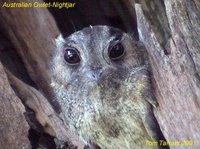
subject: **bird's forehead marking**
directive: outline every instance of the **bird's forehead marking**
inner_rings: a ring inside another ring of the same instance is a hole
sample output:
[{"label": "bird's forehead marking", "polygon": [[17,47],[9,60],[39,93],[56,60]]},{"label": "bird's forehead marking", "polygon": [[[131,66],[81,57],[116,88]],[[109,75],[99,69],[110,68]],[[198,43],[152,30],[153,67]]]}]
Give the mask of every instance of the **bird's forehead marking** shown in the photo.
[{"label": "bird's forehead marking", "polygon": [[87,52],[93,53],[98,55],[104,51],[108,49],[108,48],[112,42],[113,41],[121,40],[121,38],[123,35],[121,31],[116,29],[105,27],[94,27],[90,25],[89,27],[74,33],[70,36],[68,38],[69,44],[67,45],[70,45],[70,43],[74,43],[72,45],[76,46],[85,53],[89,53]]},{"label": "bird's forehead marking", "polygon": [[77,32],[76,32],[70,36],[70,39],[75,40],[81,40],[81,39],[86,42],[86,41],[90,41],[89,40],[98,42],[99,41],[108,41],[112,40],[117,37],[122,36],[122,35],[121,31],[115,29],[102,27],[94,28],[94,27],[90,25],[88,28],[81,30]]},{"label": "bird's forehead marking", "polygon": [[88,26],[92,29],[93,29],[93,26],[92,25]]}]

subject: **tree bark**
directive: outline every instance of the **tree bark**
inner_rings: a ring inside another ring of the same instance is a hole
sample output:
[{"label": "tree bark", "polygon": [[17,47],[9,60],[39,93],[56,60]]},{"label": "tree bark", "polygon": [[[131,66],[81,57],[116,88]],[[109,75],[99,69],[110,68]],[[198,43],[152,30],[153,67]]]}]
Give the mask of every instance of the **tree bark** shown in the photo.
[{"label": "tree bark", "polygon": [[[57,24],[67,28],[68,24],[62,25],[65,20],[56,20],[62,22],[55,22],[59,12],[55,11],[54,18],[47,9],[33,8],[18,8],[12,9],[0,8],[0,60],[4,65],[0,64],[0,132],[0,148],[7,149],[26,148],[24,149],[33,148],[34,141],[31,139],[32,135],[31,130],[42,133],[38,136],[43,136],[47,134],[53,137],[45,137],[51,139],[45,144],[43,137],[38,141],[36,147],[49,148],[47,144],[52,141],[61,148],[65,146],[65,142],[77,146],[82,149],[84,145],[74,133],[69,130],[67,126],[59,115],[59,107],[54,99],[50,83],[48,67],[51,60],[51,54],[55,47],[54,38],[60,34]],[[146,47],[149,54],[150,63],[152,68],[152,77],[154,85],[154,92],[159,104],[158,108],[154,112],[166,139],[173,142],[178,141],[185,144],[177,146],[170,146],[170,148],[200,148],[200,68],[200,4],[199,0],[192,0],[188,1],[180,0],[166,0],[162,1],[156,0],[127,0],[119,1],[113,0],[108,4],[113,5],[114,9],[110,11],[104,2],[99,2],[106,16],[103,20],[110,18],[114,18],[117,16],[113,10],[117,10],[123,21],[123,25],[131,31],[130,22],[133,22],[134,28],[136,20],[128,21],[130,16],[134,19],[134,14],[132,6],[137,2],[135,9],[137,19],[137,23],[140,39]],[[79,19],[90,21],[94,21],[96,17],[90,18],[82,18],[81,14],[77,15]],[[118,8],[120,4],[124,4],[128,10],[124,11],[122,7]],[[79,10],[83,15],[87,11],[87,7]],[[97,20],[102,16],[99,12]],[[1,7],[4,1],[0,0]],[[95,10],[98,6],[91,9]],[[15,2],[20,2],[20,0],[16,0]],[[85,17],[91,16],[86,14]],[[33,116],[29,115],[33,112]],[[11,0],[6,1],[11,3]],[[26,2],[33,2],[29,0]],[[74,148],[69,146],[67,148]]]},{"label": "tree bark", "polygon": [[[69,131],[67,124],[65,124],[56,112],[59,109],[53,99],[52,89],[50,83],[48,72],[49,65],[51,57],[51,53],[55,48],[55,39],[60,33],[53,18],[47,9],[27,8],[18,8],[14,9],[4,8],[0,8],[0,24],[1,32],[4,36],[1,35],[1,44],[6,50],[11,48],[11,54],[13,54],[12,50],[16,50],[18,55],[20,56],[31,79],[34,83],[34,88],[22,82],[10,73],[8,73],[9,75],[10,82],[15,89],[17,95],[12,95],[12,98],[17,98],[17,96],[21,99],[25,107],[33,111],[36,119],[39,123],[42,133],[46,133],[56,138],[57,146],[64,147],[66,142],[68,142],[68,149],[71,143],[81,149],[83,148],[83,144],[76,135]],[[28,130],[30,123],[25,125],[24,130],[19,128],[23,127],[23,123],[19,126],[15,123],[22,121],[23,112],[20,112],[22,118],[13,114],[12,117],[16,117],[13,124],[7,128],[6,125],[12,123],[11,117],[5,125],[2,121],[0,125],[5,132],[9,131],[13,127],[12,133],[7,133],[7,136],[0,136],[1,143],[0,145],[5,149],[8,145],[10,149],[23,148],[22,146],[27,149],[31,148],[28,138]],[[21,69],[17,62],[12,61],[13,59],[9,56],[5,57],[1,56],[1,60],[9,67],[11,72],[17,67],[21,70]],[[4,93],[2,89],[1,96],[3,96],[1,106],[9,102],[9,90]],[[8,85],[2,88],[5,90],[9,84],[2,78],[1,82]],[[2,111],[0,115],[5,116],[2,120],[6,120],[7,114]],[[8,113],[15,113],[12,109],[8,109]],[[3,45],[4,37],[6,37],[6,44]],[[41,146],[39,141],[37,147]],[[37,127],[34,123],[32,127]],[[12,141],[15,142],[11,147]],[[16,0],[15,2],[20,2],[20,0]],[[22,141],[26,139],[27,143]],[[20,134],[24,132],[24,136]],[[2,6],[3,1],[0,1]],[[26,2],[32,2],[31,0]],[[11,0],[6,2],[12,2]],[[11,61],[8,64],[7,61]],[[12,106],[18,106],[17,104]],[[39,2],[44,2],[40,0]],[[22,80],[24,79],[22,75]],[[19,146],[19,142],[21,142]]]},{"label": "tree bark", "polygon": [[[60,33],[53,18],[47,9],[31,8],[1,8],[0,13],[0,18],[1,30],[10,41],[9,41],[15,48],[18,53],[22,59],[30,76],[35,83],[38,89],[43,91],[47,97],[51,97],[51,89],[49,86],[50,81],[48,77],[48,70],[49,60],[51,56],[51,51],[55,49],[55,45],[54,41],[55,37],[59,35]],[[0,0],[1,7],[4,1]],[[15,2],[21,2],[20,0],[16,0]],[[38,2],[42,3],[44,1],[40,0]],[[14,2],[9,0],[6,2]],[[33,2],[29,0],[25,2]]]},{"label": "tree bark", "polygon": [[0,104],[0,133],[1,131],[0,138],[0,148],[3,149],[26,149],[30,148],[30,143],[28,137],[29,126],[24,116],[25,108],[21,101],[16,95],[9,83],[7,76],[1,63],[0,64]]},{"label": "tree bark", "polygon": [[[188,148],[200,148],[200,114],[199,116],[200,108],[200,35],[200,2],[196,0],[185,1],[181,0],[165,0],[163,4],[157,0],[153,0],[148,3],[141,0],[142,5],[136,4],[136,10],[139,34],[140,38],[143,42],[148,50],[150,61],[152,68],[156,97],[159,103],[159,107],[155,111],[155,113],[161,128],[165,136],[168,141],[180,141],[183,146],[171,146],[171,148],[186,148],[188,144]],[[158,6],[163,6],[158,9],[154,9],[158,7]]]}]

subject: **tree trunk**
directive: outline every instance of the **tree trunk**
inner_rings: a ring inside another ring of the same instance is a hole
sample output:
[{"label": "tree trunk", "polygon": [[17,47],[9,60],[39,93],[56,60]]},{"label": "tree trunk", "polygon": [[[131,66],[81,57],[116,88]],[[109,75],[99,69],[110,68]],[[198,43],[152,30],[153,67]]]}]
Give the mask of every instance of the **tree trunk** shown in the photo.
[{"label": "tree trunk", "polygon": [[[0,36],[2,49],[1,50],[1,60],[4,64],[12,73],[8,72],[10,81],[18,96],[27,108],[26,115],[28,115],[27,121],[30,121],[31,128],[29,134],[32,145],[32,147],[37,146],[43,146],[47,148],[54,146],[49,146],[45,141],[49,139],[53,142],[54,140],[50,136],[46,137],[46,134],[53,136],[57,139],[57,146],[65,146],[64,142],[70,142],[74,145],[78,146],[79,149],[83,148],[83,145],[79,138],[69,131],[68,127],[56,113],[57,108],[56,102],[53,102],[53,98],[48,72],[48,68],[51,56],[51,51],[55,49],[55,37],[60,34],[55,22],[48,9],[26,8],[18,8],[14,9],[10,8],[1,8],[0,13],[1,34]],[[21,118],[25,110],[17,115],[12,109],[8,109],[8,113],[13,113],[11,116],[15,117],[16,122],[12,122],[11,118],[7,120],[7,123],[0,123],[0,125],[5,132],[9,131],[13,127],[12,133],[7,133],[8,136],[0,136],[0,139],[9,141],[1,141],[0,145],[3,149],[9,146],[9,149],[23,148],[22,144],[26,149],[31,148],[30,143],[28,140],[28,124],[25,125],[24,130],[20,130],[23,123],[19,126],[14,123],[26,121]],[[17,98],[16,95],[7,95],[10,91],[5,89],[10,85],[2,78],[1,82],[8,85],[3,88],[0,100],[2,101],[3,106],[7,101],[9,105],[9,98]],[[12,141],[22,137],[21,144],[17,146],[18,140],[10,147]],[[15,77],[11,74],[15,74],[21,78],[26,84]],[[5,121],[7,118],[7,113],[0,113],[1,116],[5,115]],[[21,67],[25,64],[26,71]],[[5,125],[11,123],[11,128]],[[22,60],[22,63],[17,56],[18,54]],[[24,137],[19,134],[24,133]],[[0,1],[2,5],[4,1]],[[22,141],[26,139],[26,143]],[[29,113],[34,112],[34,115]],[[21,2],[19,0],[14,2]],[[12,134],[16,131],[15,135]],[[16,49],[16,52],[12,51]],[[12,106],[18,106],[17,104]],[[23,132],[26,130],[26,134]],[[26,75],[28,76],[26,80]]]},{"label": "tree trunk", "polygon": [[[56,148],[56,146],[62,148],[73,148],[77,145],[79,149],[83,149],[84,144],[80,140],[74,133],[70,131],[67,125],[58,114],[59,112],[59,106],[54,99],[50,83],[48,67],[51,60],[51,54],[55,47],[54,38],[61,33],[56,25],[62,30],[70,32],[69,25],[70,19],[74,17],[73,25],[77,20],[86,22],[79,26],[91,24],[95,24],[94,21],[100,24],[110,24],[105,21],[110,20],[116,24],[116,16],[119,16],[123,22],[120,28],[126,27],[128,32],[136,30],[135,19],[137,15],[137,23],[140,39],[146,47],[149,54],[150,63],[152,68],[152,76],[155,94],[159,104],[158,108],[154,111],[159,124],[164,135],[168,141],[181,143],[175,145],[171,144],[170,148],[200,148],[200,111],[200,4],[199,0],[166,0],[162,1],[156,0],[151,0],[147,1],[143,0],[114,0],[94,2],[93,0],[89,0],[84,3],[82,10],[77,4],[76,15],[67,10],[63,10],[61,15],[60,11],[56,10],[40,8],[0,8],[0,60],[2,64],[0,62],[0,128],[1,132],[0,137],[0,149]],[[98,12],[97,16],[88,14],[93,13],[99,6],[103,12]],[[98,3],[94,7],[89,10],[87,3],[92,4]],[[1,7],[4,1],[0,0]],[[64,14],[69,15],[63,19]],[[16,0],[15,2],[20,2],[20,0]],[[6,1],[11,3],[11,0]],[[31,0],[26,1],[31,3]],[[135,5],[135,2],[140,3]],[[40,0],[37,2],[44,2]]]},{"label": "tree trunk", "polygon": [[30,143],[28,137],[29,126],[27,122],[23,113],[25,112],[25,108],[20,99],[18,98],[13,90],[10,85],[2,64],[0,62],[0,104],[0,130],[1,134],[0,139],[0,148],[5,149],[14,149],[30,148]]},{"label": "tree trunk", "polygon": [[[140,38],[143,42],[148,50],[150,61],[152,68],[156,97],[159,103],[159,107],[154,111],[164,135],[168,141],[180,141],[181,145],[170,146],[173,148],[184,148],[188,147],[193,149],[196,148],[200,148],[200,94],[200,2],[196,0],[185,1],[181,0],[166,0],[162,3],[156,0],[154,0],[147,3],[147,1],[143,1],[142,5],[136,4],[136,10],[139,34]],[[157,11],[156,7],[160,7],[159,11]]]}]

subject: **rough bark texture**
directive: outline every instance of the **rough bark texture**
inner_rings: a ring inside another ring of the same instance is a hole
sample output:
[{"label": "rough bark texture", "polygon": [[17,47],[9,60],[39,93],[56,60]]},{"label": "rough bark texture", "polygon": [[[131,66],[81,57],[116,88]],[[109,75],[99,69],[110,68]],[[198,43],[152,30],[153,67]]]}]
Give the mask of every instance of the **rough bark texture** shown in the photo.
[{"label": "rough bark texture", "polygon": [[[189,148],[200,148],[200,53],[200,4],[199,0],[166,0],[162,1],[158,0],[105,0],[99,1],[89,0],[86,2],[80,1],[74,11],[70,10],[61,10],[38,8],[18,8],[12,9],[0,8],[0,60],[4,66],[0,65],[0,149],[15,149],[40,147],[47,148],[52,148],[66,146],[64,142],[68,142],[69,149],[69,141],[80,149],[83,149],[83,144],[78,137],[68,130],[68,126],[64,123],[57,113],[58,106],[54,100],[48,74],[48,66],[51,59],[51,51],[55,49],[54,39],[60,32],[58,26],[64,35],[69,34],[75,30],[90,25],[101,24],[112,25],[130,31],[136,30],[134,7],[135,2],[142,4],[136,6],[136,11],[138,27],[140,38],[144,43],[148,51],[152,70],[156,97],[159,103],[159,107],[154,111],[165,137],[169,141],[190,141],[193,143],[188,142],[183,146],[171,146],[171,148],[186,148],[187,143]],[[0,7],[4,1],[0,0]],[[69,29],[72,25],[75,28]],[[54,141],[54,145],[49,143]],[[15,2],[20,2],[20,0],[16,0]],[[11,0],[6,1],[11,3]],[[31,0],[26,1],[31,3]],[[101,11],[96,10],[101,9]]]},{"label": "rough bark texture", "polygon": [[[200,55],[200,5],[199,1],[192,0],[188,1],[176,0],[165,0],[163,4],[156,1],[149,1],[149,5],[143,1],[142,6],[137,4],[136,9],[139,35],[146,47],[148,51],[152,68],[156,94],[159,104],[159,108],[155,110],[156,116],[165,136],[168,141],[192,141],[192,145],[187,148],[200,148],[200,114],[199,116],[200,108]],[[186,148],[187,144],[182,146],[171,146],[171,148]],[[159,12],[155,12],[155,7],[162,6]],[[144,8],[148,6],[148,10]]]},{"label": "rough bark texture", "polygon": [[20,99],[18,98],[13,90],[10,85],[2,64],[0,62],[0,104],[0,133],[0,148],[3,149],[23,149],[30,148],[30,143],[28,137],[29,126],[24,116],[25,108]]},{"label": "rough bark texture", "polygon": [[[54,109],[56,109],[56,103],[53,103],[53,96],[51,91],[50,82],[48,76],[48,68],[51,51],[55,48],[54,40],[57,35],[59,35],[59,31],[53,18],[47,9],[24,8],[20,8],[12,9],[1,8],[0,13],[1,20],[0,21],[1,26],[0,26],[2,35],[1,36],[1,41],[2,53],[8,53],[9,50],[11,54],[7,54],[7,57],[1,55],[1,61],[4,61],[5,65],[9,67],[11,71],[14,71],[15,67],[19,69],[17,73],[21,70],[24,71],[17,65],[22,63],[13,60],[17,60],[16,55],[13,55],[14,59],[10,58],[13,54],[18,54],[21,58],[23,63],[33,83],[29,80],[25,79],[25,77],[21,76],[22,80],[30,84],[33,84],[37,90],[30,86],[22,82],[14,77],[10,77],[11,84],[13,85],[18,96],[22,100],[24,105],[29,108],[33,111],[37,121],[38,121],[42,128],[42,134],[44,130],[44,132],[56,138],[57,140],[58,146],[64,146],[64,142],[72,141],[72,143],[80,148],[83,148],[83,146],[79,139],[70,132],[67,127],[55,112]],[[23,140],[24,139],[22,135],[18,134],[18,132],[23,134],[26,129],[25,128],[29,126],[24,127],[24,131],[20,130],[21,127],[14,123],[20,122],[22,118],[21,119],[13,114],[10,114],[14,111],[7,109],[11,117],[15,117],[16,122],[13,123],[11,119],[7,122],[12,123],[12,127],[5,128],[4,123],[0,123],[5,132],[12,128],[13,127],[12,133],[16,132],[16,134],[14,135],[7,133],[8,137],[0,136],[0,139],[4,140],[6,139],[9,141],[2,141],[0,146],[5,147],[9,146],[9,149],[13,149],[18,148],[18,146],[10,146],[10,145],[13,140],[17,140],[21,135]],[[22,144],[27,148],[31,148],[28,143],[22,142],[19,148],[22,148]],[[7,96],[2,99],[6,98],[5,102],[8,102],[10,97],[7,95],[9,92],[3,93]],[[8,82],[3,83],[4,79],[2,79],[3,89],[8,87],[3,85]],[[16,49],[17,53],[11,51]],[[55,106],[53,110],[51,104]],[[7,114],[2,113],[1,112],[2,116]],[[34,123],[32,127],[36,127]],[[41,145],[39,141],[38,143],[39,145],[37,147]],[[42,94],[38,91],[39,89],[42,93]],[[28,141],[28,134],[26,138]],[[13,94],[13,98],[16,98]],[[4,100],[3,102],[0,104],[4,104]],[[23,127],[23,124],[19,125]],[[1,1],[2,6],[3,1]],[[5,120],[2,118],[3,122]],[[12,76],[10,72],[10,76]],[[33,123],[31,119],[31,123]],[[18,141],[16,141],[17,145]]]},{"label": "rough bark texture", "polygon": [[[36,118],[46,133],[57,138],[58,140],[62,141],[66,141],[70,142],[75,145],[77,145],[78,144],[80,140],[71,132],[70,132],[68,127],[64,123],[60,117],[55,112],[51,106],[48,101],[39,91],[32,87],[24,83],[11,74],[9,71],[7,71],[11,85],[15,88],[15,90],[20,98],[27,107],[34,111],[35,115]],[[80,147],[82,148],[81,144]]]},{"label": "rough bark texture", "polygon": [[[55,49],[54,39],[59,33],[58,29],[55,22],[53,18],[50,14],[47,9],[23,8],[10,9],[8,8],[1,8],[0,13],[0,18],[1,18],[0,22],[2,30],[1,30],[10,41],[9,42],[14,45],[18,53],[22,59],[28,71],[28,73],[38,88],[42,90],[46,95],[50,94],[51,90],[49,87],[48,68],[47,70],[48,65],[47,61],[49,61],[50,55],[51,50]],[[16,0],[15,2],[20,2],[20,0]],[[0,1],[1,2],[1,6],[4,1]],[[29,0],[28,3],[33,1]],[[8,0],[7,2],[13,2]],[[4,33],[3,30],[7,30]],[[41,0],[38,2],[42,2]]]}]

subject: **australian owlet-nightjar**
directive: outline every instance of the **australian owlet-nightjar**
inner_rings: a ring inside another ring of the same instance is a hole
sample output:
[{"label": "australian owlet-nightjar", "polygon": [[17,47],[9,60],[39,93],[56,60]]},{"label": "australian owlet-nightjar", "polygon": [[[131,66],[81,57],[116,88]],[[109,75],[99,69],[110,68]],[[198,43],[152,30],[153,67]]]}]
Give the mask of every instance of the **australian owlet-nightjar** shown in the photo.
[{"label": "australian owlet-nightjar", "polygon": [[[57,45],[51,65],[51,79],[56,99],[60,106],[64,120],[70,127],[74,131],[87,142],[94,142],[103,149],[131,149],[150,148],[146,145],[146,141],[157,141],[162,138],[161,132],[153,113],[153,108],[156,104],[152,94],[149,68],[146,50],[140,42],[134,40],[127,34],[118,29],[112,27],[97,25],[99,26],[90,26],[74,33],[65,39],[60,36],[56,39]],[[155,146],[154,148],[159,148]]]}]

